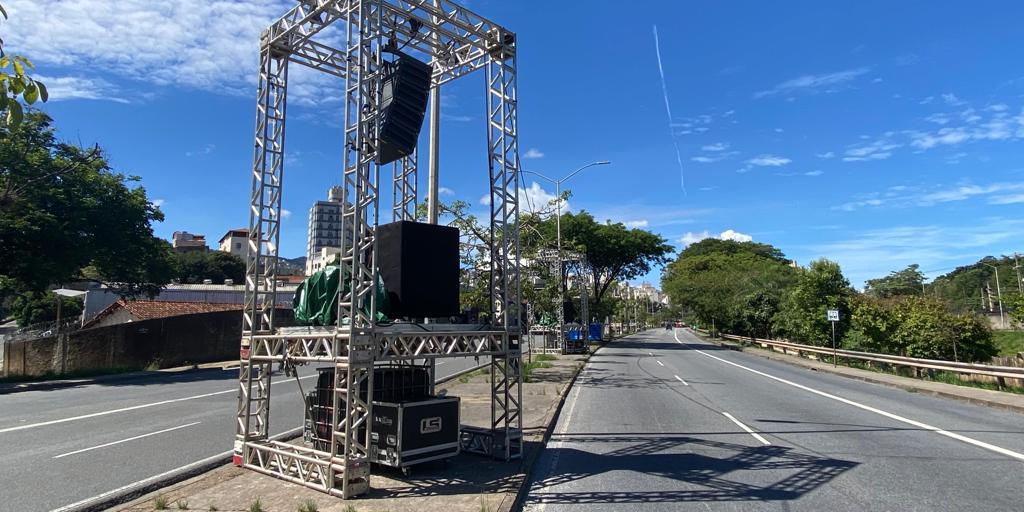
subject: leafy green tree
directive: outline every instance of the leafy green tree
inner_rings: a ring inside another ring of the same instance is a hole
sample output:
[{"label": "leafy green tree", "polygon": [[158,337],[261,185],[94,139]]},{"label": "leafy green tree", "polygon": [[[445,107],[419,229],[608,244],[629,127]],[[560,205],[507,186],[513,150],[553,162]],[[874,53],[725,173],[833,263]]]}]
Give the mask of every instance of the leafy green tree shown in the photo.
[{"label": "leafy green tree", "polygon": [[71,319],[81,315],[84,305],[82,300],[68,297],[63,297],[51,292],[40,293],[33,292],[17,296],[13,299],[11,308],[13,315],[19,326],[23,326],[55,321],[57,316],[57,302],[61,302],[61,320]]},{"label": "leafy green tree", "polygon": [[218,284],[227,279],[231,279],[236,283],[240,284],[244,281],[246,268],[243,260],[237,256],[226,252],[218,251],[190,251],[174,254],[175,279],[182,283],[202,283],[205,279],[209,279]]},{"label": "leafy green tree", "polygon": [[1009,310],[1009,315],[1014,324],[1016,324],[1019,328],[1024,326],[1024,295],[1017,293],[1007,295],[1004,302],[1004,306]]},{"label": "leafy green tree", "polygon": [[[582,259],[567,262],[562,274],[563,282],[572,273],[586,276],[591,288],[589,294],[592,313],[598,317],[610,314],[610,309],[601,305],[612,283],[628,281],[648,273],[655,267],[663,265],[669,261],[668,255],[674,250],[664,238],[652,232],[637,228],[631,229],[620,223],[598,223],[589,212],[582,211],[576,214],[568,213],[562,215],[561,226],[563,252],[580,254]],[[556,219],[553,215],[545,218],[535,215],[524,215],[521,237],[523,245],[534,250],[555,248],[557,244],[556,229]]]},{"label": "leafy green tree", "polygon": [[788,290],[776,319],[776,326],[784,335],[794,341],[824,346],[831,344],[831,324],[827,319],[827,309],[838,309],[840,313],[840,321],[836,326],[837,340],[841,340],[850,324],[850,311],[849,302],[853,292],[838,263],[823,259],[812,262],[808,268],[800,271],[794,286]]},{"label": "leafy green tree", "polygon": [[919,269],[919,265],[913,263],[905,269],[891,272],[888,276],[881,278],[868,280],[865,292],[869,295],[883,298],[887,297],[921,295],[923,291],[924,275]]},{"label": "leafy green tree", "polygon": [[57,141],[51,119],[42,112],[30,112],[19,126],[0,126],[0,295],[44,291],[51,285],[80,280],[91,280],[109,285],[123,295],[154,294],[171,279],[173,266],[167,243],[153,236],[151,222],[163,220],[163,214],[148,199],[137,178],[112,171],[99,146],[87,149]]},{"label": "leafy green tree", "polygon": [[784,291],[793,284],[796,272],[789,264],[780,251],[768,245],[719,240],[709,244],[702,242],[687,247],[662,275],[662,288],[669,296],[673,305],[688,313],[687,317],[703,325],[732,333],[770,336],[773,330],[772,319],[776,316]]},{"label": "leafy green tree", "polygon": [[[0,38],[0,115],[1,124],[5,124],[9,126],[16,126],[21,123],[24,116],[24,108],[19,102],[19,96],[28,106],[40,101],[44,102],[48,101],[48,92],[44,84],[28,75],[26,70],[35,68],[33,63],[24,56],[5,54],[3,40]],[[0,18],[7,21],[8,15],[4,7],[0,4]]]}]

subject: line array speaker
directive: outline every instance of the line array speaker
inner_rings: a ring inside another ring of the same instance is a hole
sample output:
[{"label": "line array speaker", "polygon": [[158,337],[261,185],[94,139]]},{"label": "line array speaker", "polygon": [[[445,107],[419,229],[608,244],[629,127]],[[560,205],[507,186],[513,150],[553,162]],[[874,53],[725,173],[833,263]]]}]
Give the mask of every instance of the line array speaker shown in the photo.
[{"label": "line array speaker", "polygon": [[431,85],[432,66],[398,51],[395,60],[387,65],[388,69],[383,80],[380,135],[376,159],[376,163],[381,165],[393,162],[411,154],[415,150],[425,114]]}]

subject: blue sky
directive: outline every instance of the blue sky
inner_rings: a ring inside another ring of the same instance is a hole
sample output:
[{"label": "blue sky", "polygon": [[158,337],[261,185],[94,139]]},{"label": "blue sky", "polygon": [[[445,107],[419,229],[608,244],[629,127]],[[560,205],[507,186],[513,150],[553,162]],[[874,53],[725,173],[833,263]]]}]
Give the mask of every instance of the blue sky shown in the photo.
[{"label": "blue sky", "polygon": [[[611,2],[471,1],[467,6],[519,33],[520,151],[524,168],[559,177],[588,162],[607,158],[613,165],[589,169],[570,182],[570,208],[657,231],[678,247],[710,235],[771,243],[802,264],[820,256],[838,260],[854,285],[914,262],[933,275],[984,256],[1024,251],[1024,68],[1020,2],[961,3],[912,1],[812,2],[643,2],[643,7]],[[215,241],[227,229],[246,225],[253,133],[258,32],[293,3],[283,0],[206,1],[4,0],[12,19],[0,28],[9,50],[33,58],[52,95],[45,108],[56,120],[62,138],[105,147],[116,169],[141,176],[151,198],[158,199],[167,219],[155,229],[166,238],[176,229],[202,233]],[[297,71],[291,81],[285,179],[283,256],[304,255],[307,208],[340,179],[340,83]],[[486,188],[483,75],[475,75],[443,88],[442,179],[446,199],[464,199],[479,207]],[[528,178],[528,196],[542,201],[554,187]],[[663,83],[655,42],[658,33]],[[658,271],[645,278],[657,283]]]}]

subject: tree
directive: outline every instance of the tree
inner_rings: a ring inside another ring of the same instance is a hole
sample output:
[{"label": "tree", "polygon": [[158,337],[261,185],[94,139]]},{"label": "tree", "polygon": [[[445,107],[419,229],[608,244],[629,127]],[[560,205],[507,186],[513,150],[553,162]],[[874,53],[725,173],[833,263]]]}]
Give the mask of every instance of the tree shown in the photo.
[{"label": "tree", "polygon": [[[3,124],[14,127],[21,123],[25,112],[19,101],[19,97],[30,106],[38,101],[48,102],[48,92],[44,84],[28,75],[25,69],[34,69],[33,63],[25,57],[18,55],[7,55],[4,50],[3,40],[0,38],[0,113],[4,114],[1,118]],[[7,21],[8,15],[4,7],[0,4],[0,18]]]},{"label": "tree", "polygon": [[242,259],[230,253],[219,251],[191,251],[174,254],[174,278],[181,283],[201,283],[208,278],[215,283],[222,283],[225,279],[230,279],[237,283],[241,284],[245,277],[246,268],[245,263]]},{"label": "tree", "polygon": [[[567,253],[574,252],[581,255],[582,259],[567,262],[562,273],[562,279],[565,283],[571,273],[585,276],[590,285],[591,314],[601,318],[611,311],[601,303],[613,282],[624,282],[650,272],[653,267],[663,265],[669,261],[668,255],[674,250],[661,235],[637,228],[630,229],[621,223],[598,223],[590,213],[582,211],[576,214],[562,214],[561,226],[563,251]],[[553,215],[544,219],[536,215],[523,215],[521,234],[524,246],[539,249],[554,249],[556,245],[556,219]]]},{"label": "tree", "polygon": [[166,242],[154,237],[151,222],[163,220],[163,213],[147,199],[145,190],[138,184],[139,178],[113,172],[99,146],[87,149],[56,141],[51,119],[43,113],[32,111],[18,127],[0,126],[0,297],[16,293],[40,292],[55,284],[80,280],[90,280],[109,285],[123,295],[154,294],[170,280],[173,268]]},{"label": "tree", "polygon": [[868,280],[865,292],[869,295],[883,298],[887,297],[921,295],[923,291],[924,275],[919,269],[919,265],[913,264],[900,271],[893,271],[888,276],[881,278]]},{"label": "tree", "polygon": [[662,275],[662,289],[669,295],[671,302],[702,324],[732,333],[770,336],[773,330],[772,322],[777,313],[783,294],[794,282],[796,271],[777,248],[765,244],[718,240],[701,242],[688,246]]},{"label": "tree", "polygon": [[81,315],[84,305],[82,300],[68,297],[63,297],[51,292],[40,293],[34,292],[14,297],[11,308],[13,315],[19,326],[23,327],[44,322],[52,322],[56,320],[58,300],[61,304],[61,314],[62,320],[75,318]]},{"label": "tree", "polygon": [[839,309],[840,319],[836,326],[836,337],[841,340],[850,323],[850,313],[849,300],[853,293],[848,281],[843,275],[839,264],[825,259],[821,259],[812,262],[808,268],[800,271],[796,283],[786,294],[776,318],[776,326],[786,336],[795,341],[818,345],[830,345],[832,328],[827,318],[827,309]]}]

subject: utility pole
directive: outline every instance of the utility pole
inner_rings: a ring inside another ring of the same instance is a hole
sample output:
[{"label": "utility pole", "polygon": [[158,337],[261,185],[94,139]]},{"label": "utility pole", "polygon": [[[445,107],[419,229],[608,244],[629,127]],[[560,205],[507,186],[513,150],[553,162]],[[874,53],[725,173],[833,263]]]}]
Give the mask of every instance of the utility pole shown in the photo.
[{"label": "utility pole", "polygon": [[[440,120],[440,85],[435,85],[431,88],[429,97],[430,103],[429,157],[428,191],[427,200],[428,217],[427,222],[431,224],[437,224],[439,208],[438,196],[439,192],[439,154]],[[435,43],[440,45],[440,36],[435,32],[434,37]],[[439,0],[434,0],[434,8],[440,8]],[[440,21],[434,16],[433,21],[437,25]]]},{"label": "utility pole", "polygon": [[986,263],[982,263],[985,265],[991,267],[995,270],[995,276],[997,288],[997,298],[999,307],[1000,319],[1000,324],[1002,329],[1005,329],[1006,327],[1004,312],[1003,307],[1003,302],[1001,296],[1001,285],[999,279],[998,267]]},{"label": "utility pole", "polygon": [[1020,294],[1024,295],[1024,282],[1022,282],[1021,277],[1020,270],[1020,266],[1017,253],[1014,253],[1015,266],[1013,267],[1015,271],[1019,292]]}]

